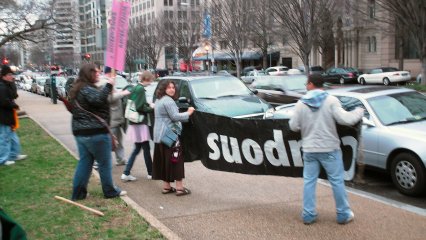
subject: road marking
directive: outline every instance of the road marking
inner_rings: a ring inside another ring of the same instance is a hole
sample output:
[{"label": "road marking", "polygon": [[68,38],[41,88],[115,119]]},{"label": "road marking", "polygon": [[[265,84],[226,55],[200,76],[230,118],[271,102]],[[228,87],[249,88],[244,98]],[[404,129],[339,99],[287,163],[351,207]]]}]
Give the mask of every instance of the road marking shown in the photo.
[{"label": "road marking", "polygon": [[[356,195],[370,199],[381,203],[401,209],[420,215],[426,217],[426,209],[421,208],[411,205],[387,198],[381,196],[356,189],[346,186],[348,192],[352,193]],[[331,186],[327,180],[319,179],[318,182],[326,186],[331,187]]]}]

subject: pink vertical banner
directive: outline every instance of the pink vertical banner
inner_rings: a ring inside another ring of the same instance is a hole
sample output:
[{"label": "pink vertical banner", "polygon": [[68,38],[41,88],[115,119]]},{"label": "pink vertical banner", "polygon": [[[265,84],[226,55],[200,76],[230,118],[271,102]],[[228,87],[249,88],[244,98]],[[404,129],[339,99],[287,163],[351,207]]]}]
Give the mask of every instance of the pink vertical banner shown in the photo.
[{"label": "pink vertical banner", "polygon": [[113,0],[112,7],[110,23],[110,27],[108,31],[108,37],[106,55],[105,65],[123,72],[124,69],[127,43],[130,12],[131,7],[130,2],[117,0]]}]

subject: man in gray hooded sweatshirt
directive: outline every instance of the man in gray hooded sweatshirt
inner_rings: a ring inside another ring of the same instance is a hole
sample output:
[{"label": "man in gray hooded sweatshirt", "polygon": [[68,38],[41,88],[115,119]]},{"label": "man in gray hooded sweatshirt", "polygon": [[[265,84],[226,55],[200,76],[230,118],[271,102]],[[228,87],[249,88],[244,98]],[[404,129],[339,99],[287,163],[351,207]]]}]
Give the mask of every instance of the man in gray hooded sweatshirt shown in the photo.
[{"label": "man in gray hooded sweatshirt", "polygon": [[323,78],[319,75],[310,75],[306,84],[308,92],[296,104],[295,111],[289,122],[290,129],[294,131],[301,131],[302,141],[302,148],[304,165],[303,174],[304,182],[302,219],[305,224],[311,224],[315,222],[317,218],[316,205],[316,185],[321,166],[325,169],[330,183],[331,184],[336,205],[337,221],[340,224],[346,224],[354,219],[354,214],[350,208],[344,183],[344,172],[342,154],[340,147],[340,140],[337,133],[336,122],[342,125],[354,125],[361,120],[364,113],[363,108],[358,108],[350,112],[345,111],[337,98],[322,90],[323,84]]}]

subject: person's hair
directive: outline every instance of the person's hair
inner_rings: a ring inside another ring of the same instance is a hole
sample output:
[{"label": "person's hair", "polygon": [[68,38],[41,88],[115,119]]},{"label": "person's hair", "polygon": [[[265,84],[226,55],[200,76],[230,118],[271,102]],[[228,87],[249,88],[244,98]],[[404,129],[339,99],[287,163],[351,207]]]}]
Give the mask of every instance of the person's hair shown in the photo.
[{"label": "person's hair", "polygon": [[80,69],[77,79],[76,79],[70,92],[70,97],[71,99],[75,99],[80,89],[88,85],[92,85],[94,86],[96,78],[96,75],[92,73],[96,73],[97,69],[96,65],[92,63],[88,63],[83,65]]},{"label": "person's hair", "polygon": [[[166,95],[166,90],[169,85],[169,84],[173,84],[175,87],[176,89],[176,85],[174,81],[170,80],[166,80],[160,83],[156,92],[156,98],[159,99]],[[178,98],[177,93],[177,91],[175,91],[175,95],[170,97],[175,100]]]},{"label": "person's hair", "polygon": [[140,77],[140,81],[143,82],[149,79],[153,80],[154,79],[154,75],[149,71],[144,71],[138,76]]},{"label": "person's hair", "polygon": [[315,75],[309,75],[307,83],[308,82],[309,84],[309,82],[313,84],[316,88],[322,88],[323,86],[324,81],[322,76],[318,74],[313,74]]}]

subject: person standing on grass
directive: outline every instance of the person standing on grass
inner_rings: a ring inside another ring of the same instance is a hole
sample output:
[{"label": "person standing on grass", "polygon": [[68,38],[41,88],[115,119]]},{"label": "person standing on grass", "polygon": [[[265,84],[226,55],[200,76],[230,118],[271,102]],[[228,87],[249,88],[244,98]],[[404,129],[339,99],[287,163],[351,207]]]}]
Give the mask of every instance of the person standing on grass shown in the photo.
[{"label": "person standing on grass", "polygon": [[289,122],[289,126],[292,131],[300,131],[302,136],[302,148],[304,165],[303,172],[304,183],[303,198],[303,208],[302,217],[304,224],[311,224],[315,222],[317,218],[316,205],[316,185],[321,165],[325,170],[329,181],[332,187],[336,205],[337,221],[340,225],[348,223],[354,219],[354,214],[350,208],[344,183],[344,172],[342,154],[340,147],[340,140],[337,133],[336,122],[343,125],[354,125],[361,120],[364,112],[363,108],[357,108],[350,112],[345,111],[337,98],[322,90],[323,84],[323,78],[319,75],[310,75],[306,84],[308,92],[297,102],[294,113]]},{"label": "person standing on grass", "polygon": [[107,84],[101,88],[97,88],[96,84],[99,80],[99,74],[100,70],[93,63],[89,63],[82,66],[78,76],[70,92],[72,120],[72,132],[75,137],[79,154],[79,160],[74,174],[73,185],[72,200],[81,200],[87,198],[87,187],[95,158],[98,162],[99,166],[99,172],[103,193],[106,198],[112,198],[125,195],[128,193],[113,185],[112,176],[112,140],[109,132],[107,123],[109,122],[110,114],[108,99],[115,83],[115,79],[109,78]]},{"label": "person standing on grass", "polygon": [[20,143],[19,138],[16,133],[16,129],[17,129],[19,125],[19,121],[17,116],[17,112],[19,109],[19,107],[14,100],[18,97],[12,69],[9,66],[5,65],[1,67],[0,78],[0,165],[5,165],[7,166],[15,164],[15,161],[26,159],[27,155],[21,155],[21,147]]},{"label": "person standing on grass", "polygon": [[[180,113],[175,101],[177,98],[175,83],[171,80],[166,80],[159,85],[156,94],[157,100],[155,103],[155,109],[154,140],[155,146],[154,151],[153,174],[153,180],[163,180],[163,187],[162,194],[174,193],[178,196],[186,195],[191,193],[191,191],[183,186],[183,178],[185,177],[183,160],[173,163],[171,161],[172,149],[161,142],[161,139],[165,133],[170,124],[173,123],[181,125],[181,121],[188,121],[189,118],[195,110],[193,107],[189,107],[187,111]],[[176,188],[173,188],[170,184],[176,180]]]},{"label": "person standing on grass", "polygon": [[133,166],[135,160],[141,149],[143,149],[145,163],[147,171],[147,179],[152,179],[152,160],[150,150],[150,139],[151,141],[150,129],[149,129],[151,125],[150,121],[151,117],[150,114],[152,114],[154,105],[147,102],[146,96],[146,92],[145,88],[153,82],[154,76],[150,71],[144,71],[139,77],[140,82],[134,87],[131,96],[130,94],[130,99],[134,101],[136,110],[141,114],[145,116],[141,123],[134,123],[130,121],[127,130],[127,135],[130,140],[134,143],[134,149],[131,155],[121,176],[121,180],[126,181],[133,181],[137,180],[135,176],[130,175],[131,170]]}]

